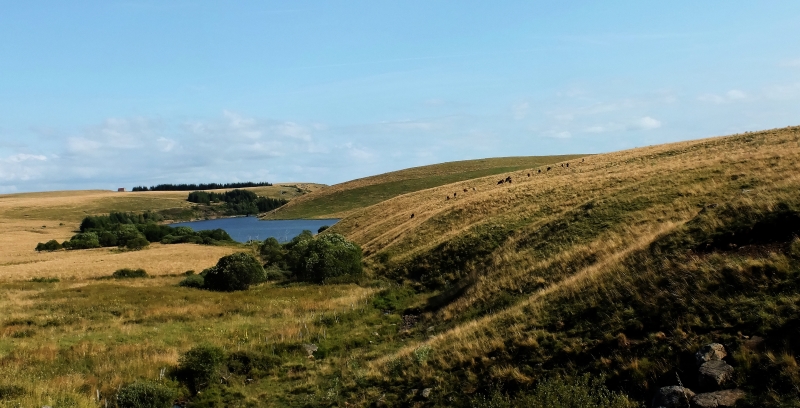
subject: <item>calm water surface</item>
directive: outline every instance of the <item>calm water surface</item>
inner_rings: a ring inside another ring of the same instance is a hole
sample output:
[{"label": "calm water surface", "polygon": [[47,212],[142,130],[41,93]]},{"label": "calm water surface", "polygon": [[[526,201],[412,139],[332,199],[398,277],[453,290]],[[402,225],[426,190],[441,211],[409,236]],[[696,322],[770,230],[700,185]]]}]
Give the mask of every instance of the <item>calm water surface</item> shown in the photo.
[{"label": "calm water surface", "polygon": [[298,235],[304,230],[309,230],[316,234],[320,227],[326,225],[331,226],[340,220],[338,219],[288,220],[260,220],[256,217],[238,217],[210,220],[198,221],[170,224],[171,227],[187,226],[196,231],[209,230],[220,228],[226,231],[235,241],[244,242],[251,240],[263,240],[270,237],[274,237],[281,242],[286,242]]}]

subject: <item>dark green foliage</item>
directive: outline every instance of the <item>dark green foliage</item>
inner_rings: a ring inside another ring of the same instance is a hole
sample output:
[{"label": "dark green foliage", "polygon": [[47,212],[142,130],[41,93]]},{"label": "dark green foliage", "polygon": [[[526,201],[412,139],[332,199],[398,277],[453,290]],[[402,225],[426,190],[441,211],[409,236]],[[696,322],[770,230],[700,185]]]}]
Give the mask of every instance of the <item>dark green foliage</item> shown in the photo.
[{"label": "dark green foliage", "polygon": [[358,245],[347,240],[341,234],[328,234],[313,238],[303,238],[297,241],[290,242],[291,248],[287,255],[288,264],[289,268],[299,280],[318,283],[323,283],[333,278],[357,277],[362,275],[362,250]]},{"label": "dark green foliage", "polygon": [[212,384],[220,374],[224,362],[226,358],[225,353],[221,348],[208,345],[196,346],[180,356],[176,375],[180,381],[184,383],[194,394]]},{"label": "dark green foliage", "polygon": [[612,392],[598,379],[592,380],[587,374],[571,381],[559,377],[549,378],[541,381],[529,392],[522,392],[512,397],[496,392],[488,396],[480,396],[472,400],[471,406],[478,408],[512,408],[519,407],[542,408],[634,408],[642,406],[630,400],[623,394]]},{"label": "dark green foliage", "polygon": [[99,241],[101,246],[106,247],[118,246],[118,241],[117,234],[105,230],[98,233]]},{"label": "dark green foliage", "polygon": [[266,275],[264,270],[260,263],[250,253],[240,252],[234,254],[222,257],[214,267],[208,269],[204,277],[204,284],[206,289],[217,291],[231,291],[244,290],[248,289],[251,285],[266,281]]},{"label": "dark green foliage", "polygon": [[203,276],[197,275],[189,275],[178,284],[182,287],[199,288],[203,288],[205,283]]},{"label": "dark green foliage", "polygon": [[326,225],[324,225],[320,227],[319,228],[317,232],[317,233],[321,233],[326,230],[330,228],[330,226]]},{"label": "dark green foliage", "polygon": [[63,247],[68,250],[85,249],[97,248],[101,247],[98,235],[94,232],[83,232],[75,235],[68,241],[63,242]]},{"label": "dark green foliage", "polygon": [[111,276],[116,279],[139,278],[145,278],[149,276],[144,269],[136,269],[125,268],[115,271]]},{"label": "dark green foliage", "polygon": [[791,256],[797,259],[800,259],[800,238],[795,237],[791,243],[790,242],[789,252],[790,256]]},{"label": "dark green foliage", "polygon": [[36,247],[36,251],[54,251],[62,249],[62,245],[57,241],[55,240],[51,240],[45,243],[38,243]]},{"label": "dark green foliage", "polygon": [[226,203],[227,213],[233,215],[249,215],[272,210],[279,207],[288,202],[286,199],[276,199],[257,196],[254,192],[247,190],[236,189],[222,193],[200,191],[195,191],[189,194],[187,200],[194,203],[209,205],[212,203],[217,203],[222,202]]},{"label": "dark green foliage", "polygon": [[149,244],[148,240],[142,236],[127,240],[125,248],[129,250],[140,250],[146,248]]},{"label": "dark green foliage", "polygon": [[60,279],[56,278],[35,277],[30,280],[31,282],[40,283],[55,283],[60,282]]},{"label": "dark green foliage", "polygon": [[165,385],[149,381],[136,381],[136,382],[125,385],[120,388],[116,396],[118,408],[171,408],[176,395],[176,391]]},{"label": "dark green foliage", "polygon": [[263,242],[259,247],[259,254],[266,265],[278,267],[280,269],[286,270],[287,266],[285,258],[286,256],[286,251],[276,238],[270,237],[263,241]]},{"label": "dark green foliage", "polygon": [[246,351],[240,351],[229,354],[226,364],[229,371],[234,374],[246,376],[249,378],[261,378],[266,376],[273,368],[278,367],[281,363],[281,359],[276,356]]},{"label": "dark green foliage", "polygon": [[266,281],[274,281],[286,279],[288,276],[288,272],[274,265],[267,265],[264,267],[265,271]]},{"label": "dark green foliage", "polygon": [[80,231],[84,232],[96,230],[103,230],[110,229],[112,226],[120,224],[142,224],[155,223],[163,219],[158,213],[146,212],[138,214],[134,213],[112,212],[108,215],[94,216],[88,216],[83,219],[80,226]]},{"label": "dark green foliage", "polygon": [[26,390],[20,386],[12,385],[0,385],[0,401],[19,397],[25,394]]},{"label": "dark green foliage", "polygon": [[133,187],[132,191],[181,191],[204,190],[222,189],[241,188],[255,187],[272,186],[272,184],[268,182],[239,182],[235,183],[212,183],[190,184],[161,184],[149,187],[141,186]]}]

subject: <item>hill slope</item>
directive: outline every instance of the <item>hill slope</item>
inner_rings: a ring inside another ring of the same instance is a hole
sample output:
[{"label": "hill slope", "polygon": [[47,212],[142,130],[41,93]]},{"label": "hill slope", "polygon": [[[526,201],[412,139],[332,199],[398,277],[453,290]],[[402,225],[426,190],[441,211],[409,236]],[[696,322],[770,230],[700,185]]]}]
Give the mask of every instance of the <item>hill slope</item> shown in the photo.
[{"label": "hill slope", "polygon": [[[736,371],[734,382],[750,393],[752,401],[773,406],[800,400],[800,373],[794,356],[800,353],[800,240],[800,128],[797,127],[664,145],[588,157],[584,161],[527,176],[528,169],[508,173],[515,182],[498,186],[495,176],[472,179],[401,196],[355,212],[331,228],[361,243],[373,273],[435,295],[419,306],[421,326],[436,335],[372,362],[370,376],[382,389],[405,390],[436,383],[440,396],[467,403],[472,394],[498,389],[512,394],[543,378],[587,372],[604,375],[612,387],[647,402],[659,386],[676,385],[676,372],[687,387],[699,389],[692,354],[702,345],[713,341],[725,344]],[[747,340],[753,334],[767,339],[758,351],[748,349]],[[432,354],[424,365],[414,363],[421,346]],[[458,191],[457,199],[444,198]]]},{"label": "hill slope", "polygon": [[563,155],[561,156],[541,156],[496,158],[450,162],[412,168],[354,180],[328,187],[299,198],[271,213],[265,215],[266,219],[321,218],[341,218],[360,209],[400,195],[470,179],[551,164],[556,162],[572,160],[584,155]]}]

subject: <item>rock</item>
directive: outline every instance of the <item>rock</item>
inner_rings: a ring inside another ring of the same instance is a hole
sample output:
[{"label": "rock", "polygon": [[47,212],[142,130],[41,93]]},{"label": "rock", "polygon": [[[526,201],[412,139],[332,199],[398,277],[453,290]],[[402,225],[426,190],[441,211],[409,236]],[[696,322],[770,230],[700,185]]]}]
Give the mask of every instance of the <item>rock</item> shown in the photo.
[{"label": "rock", "polygon": [[702,387],[709,389],[718,389],[728,382],[731,378],[735,368],[720,360],[713,360],[705,363],[699,368],[699,382]]},{"label": "rock", "polygon": [[742,390],[735,389],[731,390],[727,390],[698,394],[692,398],[692,405],[700,408],[730,408],[734,407],[737,401],[745,397],[746,393]]},{"label": "rock", "polygon": [[421,395],[423,398],[427,399],[429,398],[432,391],[432,389],[430,388],[426,388],[422,390]]},{"label": "rock", "polygon": [[718,343],[712,343],[702,347],[695,355],[696,361],[698,367],[709,361],[722,360],[727,354],[723,345]]},{"label": "rock", "polygon": [[317,346],[314,344],[304,344],[303,347],[308,354],[309,357],[312,357],[314,352],[318,350],[318,346]]},{"label": "rock", "polygon": [[695,396],[695,393],[690,390],[690,389],[678,386],[666,386],[668,387],[663,387],[658,390],[651,403],[651,407],[656,408],[690,408],[690,399]]}]

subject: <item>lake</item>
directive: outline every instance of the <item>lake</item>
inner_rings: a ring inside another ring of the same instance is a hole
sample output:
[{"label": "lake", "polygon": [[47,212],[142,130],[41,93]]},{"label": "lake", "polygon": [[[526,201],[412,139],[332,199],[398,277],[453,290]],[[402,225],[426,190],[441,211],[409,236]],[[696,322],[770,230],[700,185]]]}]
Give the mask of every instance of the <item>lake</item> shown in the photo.
[{"label": "lake", "polygon": [[287,220],[260,220],[256,217],[238,217],[234,218],[225,218],[209,220],[175,223],[169,227],[189,226],[196,231],[204,230],[223,229],[236,241],[243,242],[250,240],[264,240],[270,237],[274,237],[280,242],[286,242],[298,235],[304,230],[309,230],[315,234],[320,227],[326,225],[331,226],[340,220],[338,219],[309,219]]}]

